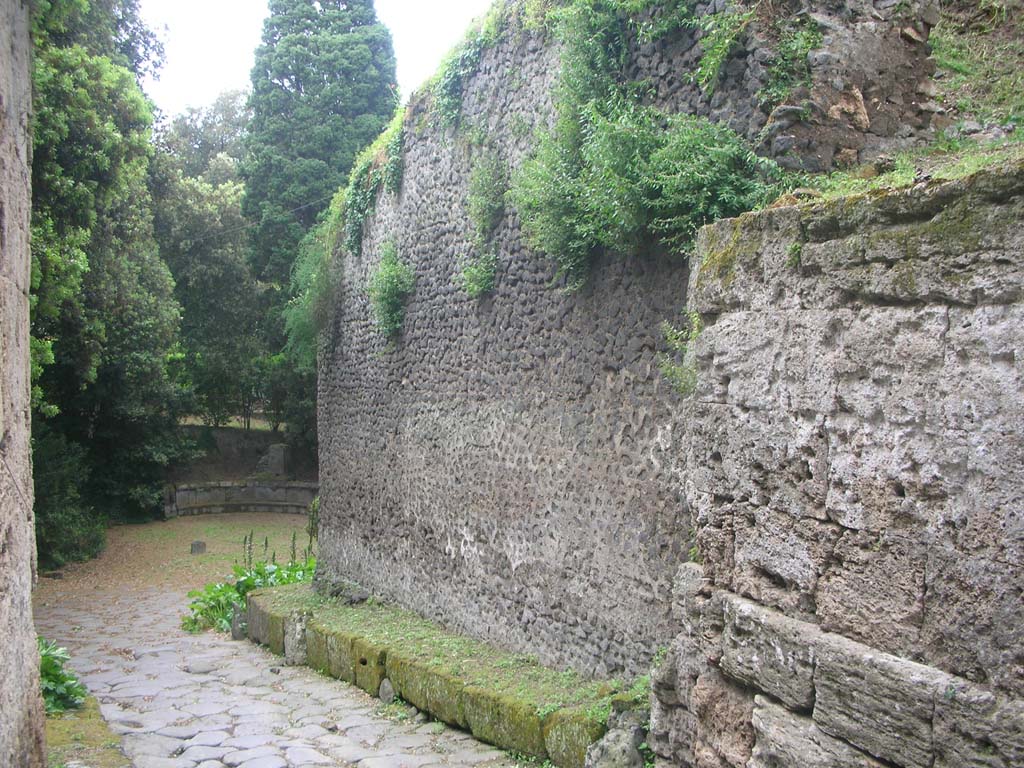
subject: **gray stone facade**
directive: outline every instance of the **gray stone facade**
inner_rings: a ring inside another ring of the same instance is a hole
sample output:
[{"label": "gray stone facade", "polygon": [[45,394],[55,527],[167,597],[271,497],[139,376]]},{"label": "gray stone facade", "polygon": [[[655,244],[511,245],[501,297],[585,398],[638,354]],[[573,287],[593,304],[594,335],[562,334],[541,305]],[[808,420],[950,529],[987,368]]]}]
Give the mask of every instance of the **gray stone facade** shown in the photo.
[{"label": "gray stone facade", "polygon": [[[708,767],[977,765],[1009,768],[1022,762],[1024,564],[1021,315],[1024,166],[894,193],[774,209],[706,227],[691,257],[656,251],[598,259],[584,291],[568,295],[552,284],[552,265],[524,245],[516,212],[509,208],[495,234],[499,271],[494,294],[475,301],[463,293],[456,276],[474,247],[465,203],[473,159],[495,149],[515,169],[530,149],[529,129],[548,119],[557,54],[543,36],[514,28],[484,59],[466,88],[460,130],[444,129],[421,97],[409,106],[402,190],[380,195],[360,256],[343,255],[335,316],[321,356],[319,400],[322,499],[320,540],[322,580],[349,579],[457,628],[598,675],[643,673],[660,646],[669,650],[654,676],[651,745],[675,765]],[[659,72],[658,98],[669,106],[747,122],[743,133],[793,137],[775,148],[807,168],[857,160],[924,135],[934,111],[910,93],[927,92],[926,34],[936,19],[932,3],[806,3],[825,31],[825,48],[813,57],[812,118],[748,112],[758,45],[735,57],[712,108],[692,104],[671,73],[688,61],[686,40],[636,50],[634,67]],[[366,282],[388,240],[417,273],[402,334],[391,342],[373,328]],[[672,392],[657,370],[663,320],[678,324],[683,310],[699,313],[705,327],[687,354],[698,388],[687,398]]]},{"label": "gray stone facade", "polygon": [[4,644],[0,657],[0,765],[34,768],[43,764],[43,714],[39,691],[38,654],[32,616],[31,591],[35,576],[35,545],[30,444],[29,292],[30,154],[29,114],[31,109],[30,46],[28,27],[28,4],[20,0],[0,0],[0,24],[5,38],[0,50],[0,410],[2,429],[0,460],[0,625]]}]

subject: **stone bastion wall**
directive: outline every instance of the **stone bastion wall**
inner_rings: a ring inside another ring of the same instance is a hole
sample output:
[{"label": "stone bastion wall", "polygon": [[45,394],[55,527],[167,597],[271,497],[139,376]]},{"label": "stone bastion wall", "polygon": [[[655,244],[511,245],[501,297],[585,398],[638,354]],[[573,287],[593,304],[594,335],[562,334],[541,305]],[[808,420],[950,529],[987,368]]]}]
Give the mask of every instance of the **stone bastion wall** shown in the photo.
[{"label": "stone bastion wall", "polygon": [[[639,673],[671,635],[670,599],[673,575],[693,545],[689,512],[664,455],[684,425],[674,415],[680,405],[656,369],[663,321],[677,322],[687,303],[688,259],[658,250],[597,259],[588,287],[573,295],[552,284],[552,263],[525,246],[515,209],[507,208],[491,240],[499,263],[496,290],[480,300],[470,299],[458,284],[459,269],[474,249],[466,202],[471,168],[482,154],[497,152],[513,173],[533,148],[535,128],[553,119],[552,92],[559,68],[559,50],[543,30],[526,28],[518,5],[498,42],[483,51],[476,73],[465,80],[459,124],[447,127],[431,107],[429,94],[414,97],[406,113],[402,185],[397,195],[382,191],[364,232],[362,255],[343,255],[328,348],[322,353],[319,385],[323,576],[352,578],[464,630],[600,674]],[[650,82],[661,106],[726,120],[744,135],[790,136],[776,154],[813,167],[831,164],[837,152],[909,140],[927,115],[910,95],[897,101],[872,97],[907,87],[928,71],[926,39],[933,3],[805,3],[823,32],[823,47],[813,58],[815,109],[801,112],[815,127],[755,109],[766,75],[770,26],[757,18],[729,61],[711,100],[686,76],[700,57],[695,33],[686,29],[661,42],[633,45],[629,76]],[[388,241],[417,272],[401,338],[392,343],[373,326],[366,283]],[[863,120],[834,106],[848,96],[865,110]],[[698,13],[720,13],[727,4],[698,5]],[[886,56],[875,55],[880,40],[888,41]]]},{"label": "stone bastion wall", "polygon": [[[651,742],[659,756],[685,766],[1012,766],[1024,763],[1024,630],[1024,557],[1021,323],[1024,167],[903,191],[766,211],[706,227],[690,257],[659,251],[597,258],[585,289],[569,295],[552,282],[553,266],[525,245],[515,210],[508,206],[493,238],[499,260],[496,290],[478,301],[465,296],[457,277],[474,241],[467,215],[467,182],[482,142],[515,169],[531,149],[531,129],[549,117],[558,53],[542,33],[517,30],[483,53],[478,73],[465,84],[459,127],[445,127],[422,98],[407,110],[401,190],[380,195],[359,255],[342,254],[334,315],[320,359],[321,581],[348,578],[454,628],[599,675],[642,674],[656,655]],[[931,4],[808,3],[830,32],[815,66],[841,66],[824,54],[842,41],[865,53],[879,40],[910,58],[874,57],[875,69],[816,75],[814,95],[853,96],[852,112],[825,110],[836,118],[771,130],[795,139],[783,153],[809,168],[915,137],[909,94],[901,112],[880,113],[865,96],[880,77],[918,84]],[[366,284],[389,240],[417,274],[400,338],[390,341],[373,326]],[[684,358],[698,386],[684,398],[658,372],[662,321],[679,323],[682,311],[698,313],[705,327]],[[636,67],[662,74],[664,103],[717,117],[711,105],[686,102],[671,73],[686,59],[671,44],[637,50]],[[756,53],[741,56],[715,97],[724,117],[736,114]],[[791,119],[750,114],[751,130]]]}]

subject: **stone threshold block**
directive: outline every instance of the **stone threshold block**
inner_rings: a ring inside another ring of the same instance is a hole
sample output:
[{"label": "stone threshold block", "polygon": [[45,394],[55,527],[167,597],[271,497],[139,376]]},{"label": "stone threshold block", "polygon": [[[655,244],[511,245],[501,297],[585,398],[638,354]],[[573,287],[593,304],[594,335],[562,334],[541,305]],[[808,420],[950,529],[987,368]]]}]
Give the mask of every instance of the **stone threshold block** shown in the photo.
[{"label": "stone threshold block", "polygon": [[248,595],[248,639],[264,645],[291,664],[305,664],[326,675],[356,686],[376,697],[386,679],[397,696],[439,720],[472,733],[476,738],[505,749],[549,761],[560,768],[583,768],[587,749],[606,734],[608,716],[614,711],[647,708],[648,688],[627,691],[622,683],[588,680],[570,671],[557,671],[540,666],[533,658],[500,650],[486,643],[451,633],[411,612],[373,601],[354,605],[316,594],[307,583],[254,591]]}]

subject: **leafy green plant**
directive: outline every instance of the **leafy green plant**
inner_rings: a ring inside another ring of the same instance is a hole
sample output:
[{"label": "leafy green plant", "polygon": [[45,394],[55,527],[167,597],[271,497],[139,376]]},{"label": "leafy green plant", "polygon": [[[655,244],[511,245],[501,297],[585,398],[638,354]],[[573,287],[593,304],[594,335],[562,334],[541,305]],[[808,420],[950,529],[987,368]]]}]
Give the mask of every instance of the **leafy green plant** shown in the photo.
[{"label": "leafy green plant", "polygon": [[690,353],[690,345],[704,329],[700,315],[696,312],[691,311],[684,314],[684,325],[675,326],[666,321],[661,324],[662,335],[669,351],[658,354],[657,359],[660,373],[681,396],[688,396],[693,392],[697,383],[697,373],[695,364]]},{"label": "leafy green plant", "polygon": [[741,35],[755,16],[756,6],[744,12],[734,11],[707,15],[700,22],[703,33],[700,43],[703,53],[693,77],[709,96],[714,90],[719,78],[722,67],[734,48]]},{"label": "leafy green plant", "polygon": [[462,288],[470,297],[477,298],[493,291],[495,286],[497,265],[497,257],[493,251],[487,251],[475,257],[470,258],[463,266],[459,276],[459,281]]},{"label": "leafy green plant", "polygon": [[37,642],[40,655],[40,672],[41,690],[47,714],[58,714],[70,708],[77,708],[84,703],[87,691],[74,674],[64,667],[71,657],[65,648],[57,646],[55,642],[38,637]]},{"label": "leafy green plant", "polygon": [[[598,249],[627,253],[653,237],[685,250],[702,224],[718,218],[735,215],[760,205],[776,194],[782,175],[775,163],[757,157],[739,135],[702,117],[668,114],[644,104],[644,93],[639,86],[625,84],[624,64],[629,48],[631,16],[647,6],[640,0],[574,0],[548,11],[547,17],[562,45],[562,70],[555,97],[556,119],[552,128],[539,130],[537,148],[513,179],[511,198],[519,212],[528,243],[557,262],[556,278],[565,278],[567,291],[577,290],[585,283],[591,259]],[[752,17],[753,10],[739,14],[715,14],[712,29],[706,34],[705,69],[718,77],[714,55],[724,56]],[[674,4],[675,26],[690,23],[681,6]]]},{"label": "leafy green plant", "polygon": [[508,187],[508,174],[506,166],[498,152],[483,152],[473,164],[468,181],[467,208],[475,242],[478,247],[484,246],[501,220],[504,213],[505,197]]},{"label": "leafy green plant", "polygon": [[508,5],[503,3],[494,3],[482,21],[470,28],[462,42],[446,55],[430,84],[430,91],[433,97],[433,110],[440,116],[442,124],[449,127],[457,124],[460,116],[465,82],[477,71],[483,51],[496,43],[507,21]]},{"label": "leafy green plant", "polygon": [[230,632],[233,613],[236,604],[243,610],[246,606],[246,597],[253,589],[310,581],[315,573],[316,559],[313,555],[311,545],[299,556],[296,550],[296,537],[293,531],[291,546],[291,556],[287,564],[280,565],[275,562],[276,556],[272,553],[270,562],[265,561],[270,545],[266,538],[263,545],[262,560],[255,560],[252,532],[243,538],[242,551],[242,563],[233,566],[233,581],[220,582],[205,585],[202,589],[189,591],[189,613],[182,618],[182,628],[190,632],[197,632],[211,628],[221,632]]},{"label": "leafy green plant", "polygon": [[415,286],[415,276],[412,268],[399,259],[397,249],[393,242],[386,242],[381,249],[381,259],[376,269],[370,276],[368,289],[371,305],[377,326],[387,336],[395,335],[401,330],[405,313],[405,299]]},{"label": "leafy green plant", "polygon": [[404,144],[404,108],[399,108],[388,126],[375,141],[360,153],[353,165],[341,210],[335,214],[334,221],[339,217],[343,220],[344,244],[347,251],[356,256],[361,255],[364,224],[367,218],[375,209],[378,195],[382,188],[394,193],[399,190],[402,173],[402,148]]},{"label": "leafy green plant", "polygon": [[775,27],[778,38],[775,54],[768,64],[768,82],[759,93],[760,100],[770,107],[783,103],[793,89],[802,86],[809,87],[811,83],[811,75],[808,59],[809,53],[823,44],[823,35],[814,20],[809,17],[802,17],[794,21],[787,21],[784,25],[778,22]]}]

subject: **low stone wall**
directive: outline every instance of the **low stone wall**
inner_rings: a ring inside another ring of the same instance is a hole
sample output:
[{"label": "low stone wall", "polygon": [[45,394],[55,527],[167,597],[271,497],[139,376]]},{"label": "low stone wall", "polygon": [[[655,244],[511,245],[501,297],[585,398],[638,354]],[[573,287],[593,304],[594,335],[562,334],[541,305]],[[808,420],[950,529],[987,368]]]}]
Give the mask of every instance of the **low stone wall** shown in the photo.
[{"label": "low stone wall", "polygon": [[306,514],[309,506],[318,493],[318,484],[306,482],[269,481],[265,482],[222,482],[168,486],[165,492],[164,519],[192,515],[231,512],[278,512],[298,514]]}]

